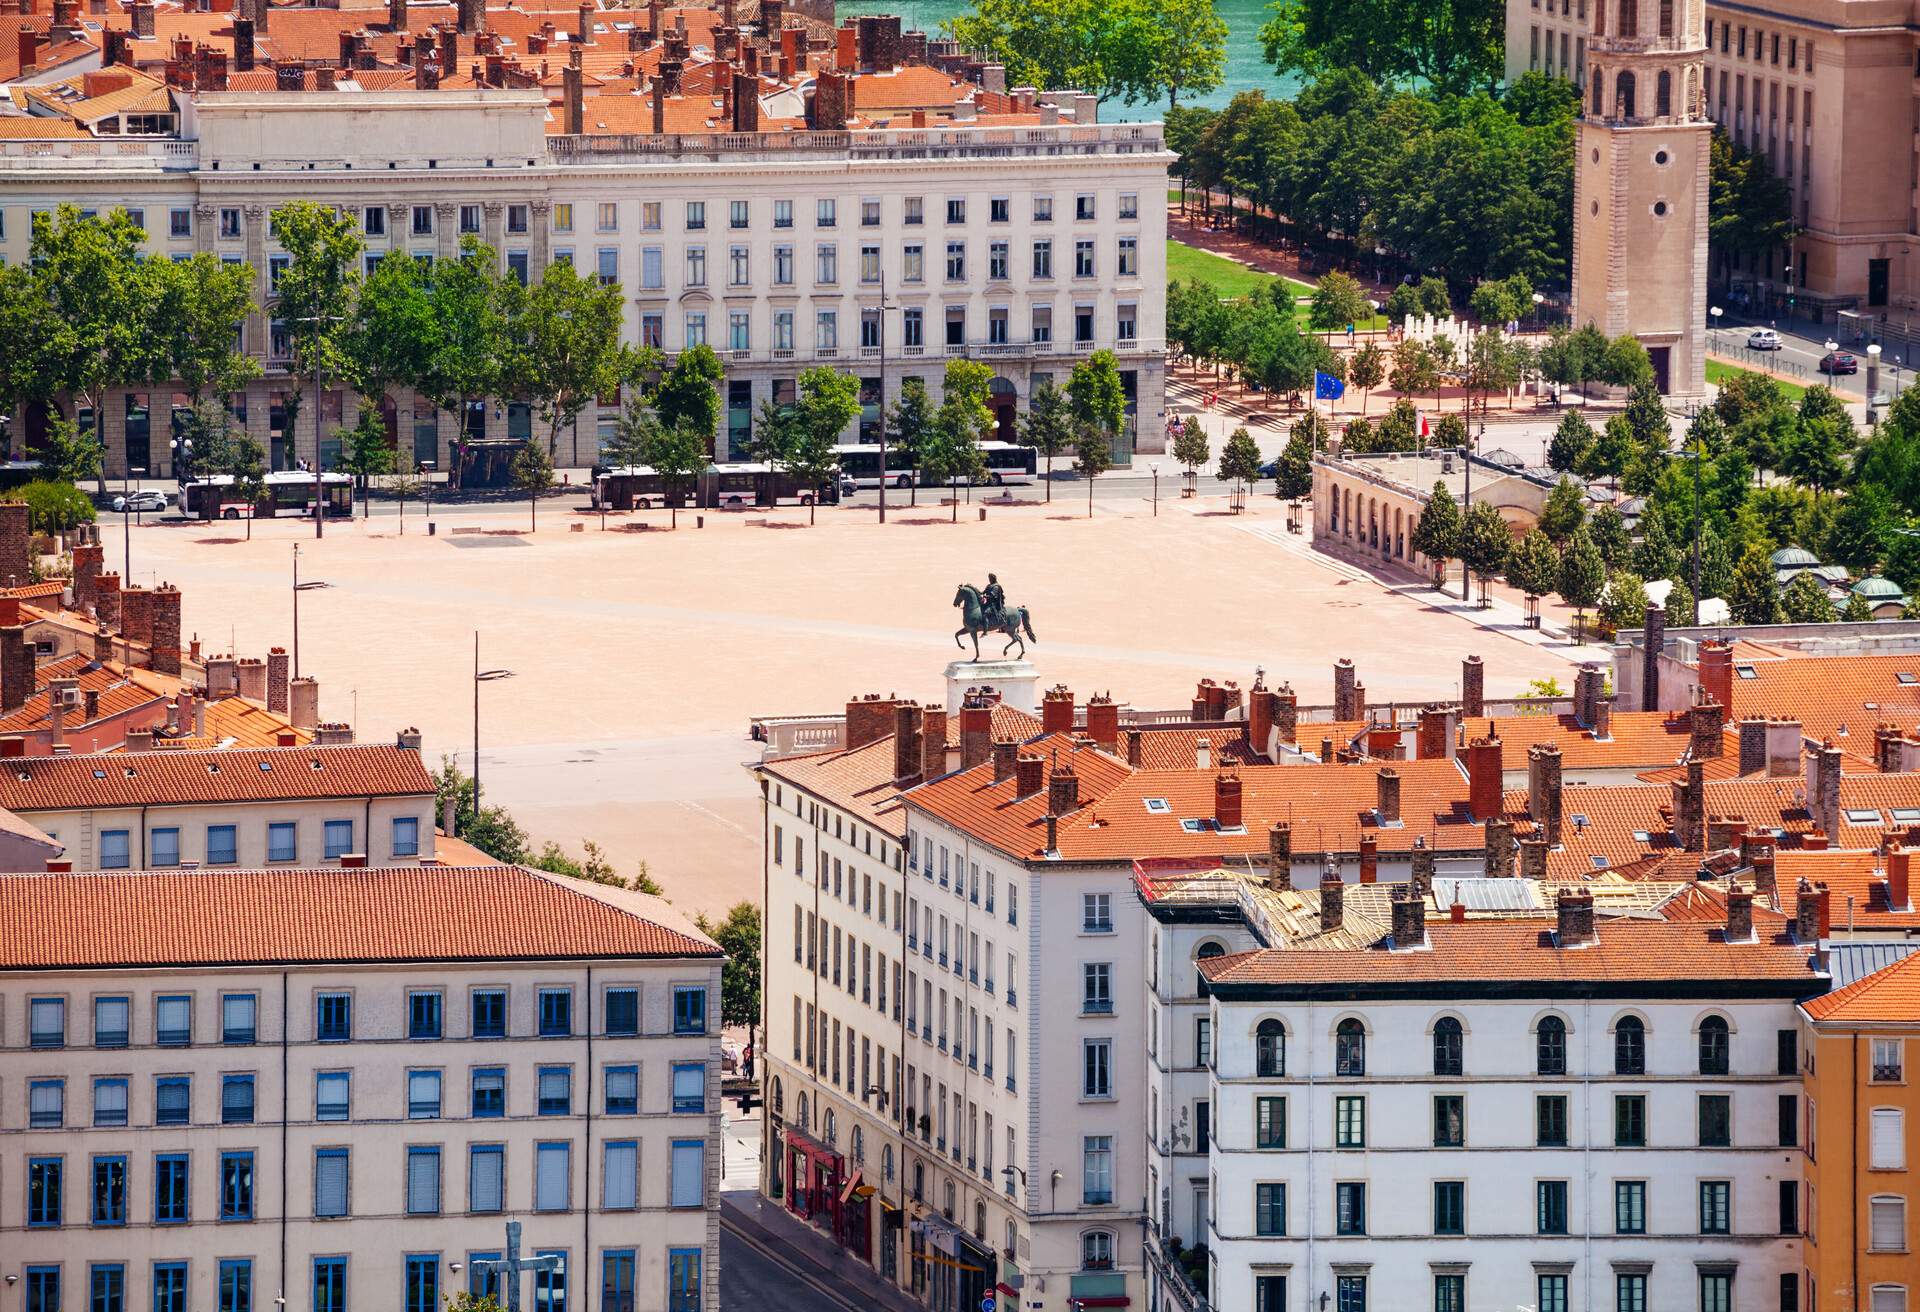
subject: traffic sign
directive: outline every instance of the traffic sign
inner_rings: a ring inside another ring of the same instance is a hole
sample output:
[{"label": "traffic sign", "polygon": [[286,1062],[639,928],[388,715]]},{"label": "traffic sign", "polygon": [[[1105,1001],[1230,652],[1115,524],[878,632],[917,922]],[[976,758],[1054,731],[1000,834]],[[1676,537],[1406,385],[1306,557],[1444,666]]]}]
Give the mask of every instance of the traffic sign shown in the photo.
[{"label": "traffic sign", "polygon": [[981,1299],[980,1308],[981,1312],[995,1312],[996,1302],[993,1296],[989,1294],[985,1296]]}]

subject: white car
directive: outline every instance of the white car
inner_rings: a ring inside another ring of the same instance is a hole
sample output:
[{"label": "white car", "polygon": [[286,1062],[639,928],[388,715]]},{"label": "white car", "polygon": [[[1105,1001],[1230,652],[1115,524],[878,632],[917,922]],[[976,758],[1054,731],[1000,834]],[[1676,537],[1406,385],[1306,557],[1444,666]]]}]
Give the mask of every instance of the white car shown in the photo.
[{"label": "white car", "polygon": [[164,511],[168,505],[167,495],[160,491],[143,489],[124,496],[115,497],[112,506],[114,511],[124,513],[138,513]]},{"label": "white car", "polygon": [[1771,329],[1754,329],[1749,335],[1747,342],[1747,349],[1761,351],[1776,351],[1782,349],[1782,340],[1779,334]]}]

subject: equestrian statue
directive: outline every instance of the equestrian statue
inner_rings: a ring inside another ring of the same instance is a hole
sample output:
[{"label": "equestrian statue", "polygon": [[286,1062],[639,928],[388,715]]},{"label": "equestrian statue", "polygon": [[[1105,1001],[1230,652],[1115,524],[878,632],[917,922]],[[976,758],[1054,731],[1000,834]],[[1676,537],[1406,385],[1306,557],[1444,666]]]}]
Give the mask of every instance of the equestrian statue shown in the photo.
[{"label": "equestrian statue", "polygon": [[989,574],[985,589],[964,583],[959,586],[952,604],[963,609],[963,626],[955,632],[956,646],[964,649],[963,637],[971,637],[974,647],[974,661],[980,661],[979,640],[982,633],[1001,633],[1008,637],[1003,659],[1017,644],[1020,650],[1016,659],[1024,658],[1026,651],[1025,639],[1037,641],[1027,608],[1006,606],[1004,592],[995,575]]}]

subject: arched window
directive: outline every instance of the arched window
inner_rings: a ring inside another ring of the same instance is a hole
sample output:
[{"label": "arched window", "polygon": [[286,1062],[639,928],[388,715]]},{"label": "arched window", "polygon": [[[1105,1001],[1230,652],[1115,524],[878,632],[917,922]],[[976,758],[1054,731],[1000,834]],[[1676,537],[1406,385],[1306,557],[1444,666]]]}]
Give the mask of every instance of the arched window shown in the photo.
[{"label": "arched window", "polygon": [[986,1227],[986,1211],[984,1202],[977,1200],[975,1204],[974,1219],[974,1237],[983,1241]]},{"label": "arched window", "polygon": [[771,1097],[772,1111],[779,1116],[783,1111],[783,1093],[781,1080],[777,1076],[771,1080]]},{"label": "arched window", "polygon": [[1268,1019],[1260,1022],[1256,1029],[1256,1073],[1258,1077],[1277,1078],[1285,1075],[1285,1033],[1280,1021]]},{"label": "arched window", "polygon": [[850,1155],[855,1164],[864,1164],[864,1138],[862,1128],[856,1124],[850,1131]]},{"label": "arched window", "polygon": [[1082,1239],[1081,1264],[1082,1270],[1097,1271],[1113,1270],[1115,1245],[1113,1232],[1102,1230],[1084,1232]]},{"label": "arched window", "polygon": [[1672,111],[1671,102],[1671,75],[1669,71],[1663,70],[1658,73],[1656,84],[1656,116],[1663,117],[1670,115]]},{"label": "arched window", "polygon": [[826,1144],[831,1147],[837,1147],[837,1122],[835,1110],[829,1108],[823,1114],[823,1137]]},{"label": "arched window", "polygon": [[1433,1073],[1437,1076],[1458,1076],[1463,1074],[1463,1059],[1464,1037],[1462,1026],[1455,1017],[1443,1017],[1436,1022],[1433,1032]]},{"label": "arched window", "polygon": [[1637,37],[1637,0],[1619,0],[1617,15],[1617,26],[1615,35],[1620,38],[1631,39]]},{"label": "arched window", "polygon": [[1730,1033],[1727,1021],[1720,1016],[1712,1015],[1703,1019],[1700,1024],[1698,1034],[1699,1073],[1703,1075],[1725,1075],[1729,1073],[1730,1063]]},{"label": "arched window", "polygon": [[1564,1021],[1554,1015],[1541,1018],[1536,1030],[1536,1073],[1542,1075],[1564,1075],[1566,1071],[1566,1027]]},{"label": "arched window", "polygon": [[891,1144],[885,1144],[883,1148],[883,1181],[891,1181],[894,1177],[894,1161],[893,1148]]},{"label": "arched window", "polygon": [[1621,1075],[1644,1075],[1646,1067],[1645,1062],[1646,1050],[1644,1025],[1637,1017],[1625,1016],[1618,1021],[1615,1028],[1615,1073]]},{"label": "arched window", "polygon": [[[1217,958],[1225,955],[1225,947],[1219,943],[1210,941],[1200,945],[1195,954],[1196,961],[1201,961]],[[1206,996],[1206,983],[1204,974],[1198,974],[1195,993],[1200,996]]]},{"label": "arched window", "polygon": [[804,1130],[810,1132],[811,1124],[809,1117],[809,1104],[808,1095],[802,1091],[797,1097],[796,1123]]},{"label": "arched window", "polygon": [[1623,70],[1617,75],[1614,112],[1615,119],[1630,120],[1636,117],[1635,104],[1635,79],[1631,71]]},{"label": "arched window", "polygon": [[1356,1019],[1349,1018],[1340,1022],[1336,1030],[1336,1074],[1340,1076],[1363,1076],[1365,1072],[1365,1032],[1361,1023]]},{"label": "arched window", "polygon": [[912,1197],[916,1203],[924,1202],[925,1190],[925,1168],[923,1163],[915,1162],[913,1166],[913,1174]]},{"label": "arched window", "polygon": [[1592,86],[1592,114],[1597,117],[1604,113],[1603,96],[1603,84],[1596,64],[1591,80]]},{"label": "arched window", "polygon": [[954,1219],[955,1201],[955,1184],[950,1178],[943,1182],[943,1199],[942,1214],[950,1221]]},{"label": "arched window", "polygon": [[1658,23],[1658,35],[1663,38],[1671,38],[1674,34],[1674,0],[1659,0]]}]

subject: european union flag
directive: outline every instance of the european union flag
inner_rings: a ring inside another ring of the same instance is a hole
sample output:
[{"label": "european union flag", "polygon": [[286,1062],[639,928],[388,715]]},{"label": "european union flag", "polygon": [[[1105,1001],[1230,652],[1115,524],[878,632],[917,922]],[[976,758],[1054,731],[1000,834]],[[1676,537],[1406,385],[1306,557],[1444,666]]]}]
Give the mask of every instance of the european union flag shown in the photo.
[{"label": "european union flag", "polygon": [[1316,400],[1338,400],[1344,395],[1345,383],[1335,376],[1316,371],[1314,382],[1314,395]]}]

